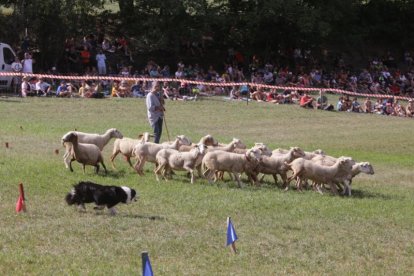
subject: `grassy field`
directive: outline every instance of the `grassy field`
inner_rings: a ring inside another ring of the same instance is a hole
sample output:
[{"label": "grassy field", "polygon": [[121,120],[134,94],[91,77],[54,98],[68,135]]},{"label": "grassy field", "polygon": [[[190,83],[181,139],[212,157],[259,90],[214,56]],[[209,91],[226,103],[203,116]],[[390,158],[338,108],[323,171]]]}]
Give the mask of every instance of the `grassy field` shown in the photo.
[{"label": "grassy field", "polygon": [[[359,161],[370,161],[375,168],[375,176],[360,175],[353,181],[353,197],[322,195],[311,191],[299,192],[292,189],[286,193],[274,185],[269,177],[259,189],[246,184],[241,189],[228,179],[211,185],[199,178],[193,186],[183,172],[178,172],[173,181],[157,182],[152,172],[152,164],[146,164],[146,175],[140,178],[120,156],[116,161],[118,170],[112,169],[109,162],[113,141],[104,149],[104,157],[110,173],[95,175],[91,166],[84,175],[80,164],[74,163],[74,172],[65,169],[62,158],[64,150],[60,142],[61,136],[69,130],[102,133],[108,128],[116,127],[127,137],[134,137],[144,131],[150,131],[147,121],[144,101],[139,99],[115,99],[93,100],[76,99],[0,98],[0,275],[136,275],[141,273],[141,251],[148,251],[155,275],[273,275],[288,274],[311,275],[414,275],[414,185],[413,180],[414,120],[373,115],[304,110],[296,106],[259,103],[226,102],[218,98],[193,102],[167,102],[167,124],[170,136],[185,134],[194,141],[206,134],[211,134],[222,142],[228,142],[235,136],[250,146],[255,142],[265,142],[270,148],[299,146],[306,150],[322,149],[333,156],[348,155]],[[140,195],[139,200],[131,205],[118,205],[118,216],[109,216],[107,211],[97,215],[89,205],[86,213],[80,213],[64,203],[64,195],[80,180],[89,180],[104,184],[125,185],[136,189]],[[230,215],[239,238],[237,245],[239,252],[236,256],[226,246],[226,219]],[[25,185],[28,213],[15,214],[15,206],[20,181]],[[165,128],[162,140],[168,140]]]}]

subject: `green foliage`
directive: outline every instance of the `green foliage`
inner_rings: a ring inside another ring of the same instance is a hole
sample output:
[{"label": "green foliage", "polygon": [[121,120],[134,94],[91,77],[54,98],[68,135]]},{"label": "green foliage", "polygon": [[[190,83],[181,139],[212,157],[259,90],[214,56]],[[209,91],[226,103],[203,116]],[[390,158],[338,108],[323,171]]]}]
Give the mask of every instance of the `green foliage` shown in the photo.
[{"label": "green foliage", "polygon": [[[253,1],[231,0],[172,0],[168,1],[158,0],[48,0],[18,1],[0,0],[0,5],[12,8],[13,12],[10,16],[6,14],[0,16],[0,22],[7,27],[1,29],[3,40],[18,45],[21,41],[27,27],[33,46],[41,51],[41,64],[48,65],[55,62],[61,57],[63,40],[67,37],[81,37],[87,34],[96,32],[96,22],[102,22],[102,28],[107,30],[106,36],[115,36],[121,33],[126,35],[131,41],[131,45],[135,52],[147,53],[159,51],[167,52],[176,57],[181,54],[180,43],[186,40],[199,42],[205,34],[212,35],[214,49],[224,50],[230,47],[236,47],[248,55],[255,53],[263,55],[296,47],[320,49],[327,46],[338,50],[349,49],[357,53],[369,50],[371,46],[396,49],[401,51],[414,46],[412,15],[414,8],[413,1],[400,1],[380,0],[376,1],[342,0],[325,1],[317,0],[261,0]],[[117,5],[119,9],[111,10],[112,5]],[[109,18],[116,24],[108,23]]]}]

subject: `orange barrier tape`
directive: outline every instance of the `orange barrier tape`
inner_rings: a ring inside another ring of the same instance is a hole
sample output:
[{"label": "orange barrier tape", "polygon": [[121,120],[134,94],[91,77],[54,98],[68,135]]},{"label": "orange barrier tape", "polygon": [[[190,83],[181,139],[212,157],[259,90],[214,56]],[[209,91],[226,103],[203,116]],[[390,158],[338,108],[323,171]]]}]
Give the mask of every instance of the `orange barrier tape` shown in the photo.
[{"label": "orange barrier tape", "polygon": [[316,92],[322,91],[327,92],[332,92],[336,94],[341,94],[354,96],[378,98],[387,98],[394,97],[400,100],[408,100],[413,98],[408,97],[379,94],[360,93],[356,92],[338,89],[328,88],[294,87],[296,86],[279,86],[246,82],[211,82],[182,79],[168,78],[156,78],[134,77],[106,76],[72,76],[64,75],[42,74],[33,74],[9,72],[0,72],[0,76],[29,77],[44,78],[66,80],[106,80],[111,81],[116,80],[120,81],[124,80],[129,81],[147,81],[154,82],[152,81],[165,82],[175,82],[193,84],[197,85],[225,87],[239,85],[245,85],[254,87],[287,90],[305,91]]}]

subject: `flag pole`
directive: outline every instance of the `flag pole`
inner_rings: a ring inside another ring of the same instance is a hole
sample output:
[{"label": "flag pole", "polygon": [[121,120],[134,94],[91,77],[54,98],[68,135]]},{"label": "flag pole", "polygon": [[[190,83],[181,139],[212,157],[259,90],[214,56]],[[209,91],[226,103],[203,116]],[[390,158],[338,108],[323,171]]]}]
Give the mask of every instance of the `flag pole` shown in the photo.
[{"label": "flag pole", "polygon": [[148,253],[147,251],[143,251],[141,254],[142,260],[142,275],[145,276],[153,276],[153,273],[149,258]]},{"label": "flag pole", "polygon": [[142,275],[144,276],[145,274],[146,260],[147,262],[148,257],[148,253],[149,252],[145,251],[141,253],[142,261]]},{"label": "flag pole", "polygon": [[227,246],[230,245],[231,245],[231,249],[234,254],[237,254],[237,250],[236,247],[235,242],[238,238],[236,234],[235,230],[231,221],[231,217],[228,217],[227,220]]}]

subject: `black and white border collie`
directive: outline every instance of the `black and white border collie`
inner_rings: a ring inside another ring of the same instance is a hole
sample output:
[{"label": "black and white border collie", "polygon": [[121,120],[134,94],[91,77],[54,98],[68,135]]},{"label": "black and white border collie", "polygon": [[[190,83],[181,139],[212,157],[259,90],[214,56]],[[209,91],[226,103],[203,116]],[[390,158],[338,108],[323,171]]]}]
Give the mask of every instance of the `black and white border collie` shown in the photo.
[{"label": "black and white border collie", "polygon": [[95,203],[96,205],[95,210],[101,210],[105,208],[105,205],[109,210],[111,215],[115,215],[116,213],[114,206],[119,203],[123,203],[128,204],[136,200],[137,194],[135,190],[124,186],[120,187],[116,186],[107,186],[98,184],[88,181],[81,181],[73,187],[72,191],[66,195],[65,199],[68,205],[76,205],[83,210],[86,210],[84,203]]}]

